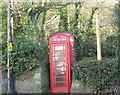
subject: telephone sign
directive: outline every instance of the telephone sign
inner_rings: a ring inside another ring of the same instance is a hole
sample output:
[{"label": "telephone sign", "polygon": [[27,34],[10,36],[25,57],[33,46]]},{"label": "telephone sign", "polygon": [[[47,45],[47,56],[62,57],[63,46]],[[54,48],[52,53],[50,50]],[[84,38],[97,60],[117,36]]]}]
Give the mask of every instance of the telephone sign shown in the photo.
[{"label": "telephone sign", "polygon": [[62,39],[52,39],[52,41],[66,41],[66,39],[64,38],[60,38]]},{"label": "telephone sign", "polygon": [[51,93],[69,93],[70,91],[72,79],[72,74],[71,69],[72,63],[76,60],[76,56],[74,44],[74,36],[73,38],[72,34],[64,33],[57,33],[59,34],[55,34],[51,36],[49,40],[50,42],[49,41],[50,49],[49,47],[50,55],[50,85]]}]

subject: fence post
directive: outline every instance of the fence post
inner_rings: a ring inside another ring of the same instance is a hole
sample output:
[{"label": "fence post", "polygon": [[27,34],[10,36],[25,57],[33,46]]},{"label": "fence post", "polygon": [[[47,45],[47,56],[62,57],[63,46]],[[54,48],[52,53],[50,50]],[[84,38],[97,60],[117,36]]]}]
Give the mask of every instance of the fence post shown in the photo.
[{"label": "fence post", "polygon": [[99,23],[98,14],[99,14],[97,10],[96,13],[96,32],[97,44],[97,60],[100,61],[102,60],[101,49],[100,34],[99,27]]},{"label": "fence post", "polygon": [[10,94],[11,95],[13,92],[14,94],[14,82],[13,71],[12,66],[13,68],[13,64],[10,63],[10,53],[12,49],[12,29],[11,16],[11,0],[8,0],[8,8],[7,21],[8,21],[7,24],[7,32],[8,30],[7,37],[7,49],[8,47],[7,56],[7,63],[8,77],[8,95]]}]

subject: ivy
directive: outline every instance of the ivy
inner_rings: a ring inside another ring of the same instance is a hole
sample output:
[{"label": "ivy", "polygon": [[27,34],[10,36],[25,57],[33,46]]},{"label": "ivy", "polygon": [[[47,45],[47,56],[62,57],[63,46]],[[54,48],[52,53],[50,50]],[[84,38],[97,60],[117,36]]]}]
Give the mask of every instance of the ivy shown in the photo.
[{"label": "ivy", "polygon": [[68,10],[66,6],[65,8],[63,8],[59,9],[60,15],[59,28],[59,32],[64,31],[68,31]]}]

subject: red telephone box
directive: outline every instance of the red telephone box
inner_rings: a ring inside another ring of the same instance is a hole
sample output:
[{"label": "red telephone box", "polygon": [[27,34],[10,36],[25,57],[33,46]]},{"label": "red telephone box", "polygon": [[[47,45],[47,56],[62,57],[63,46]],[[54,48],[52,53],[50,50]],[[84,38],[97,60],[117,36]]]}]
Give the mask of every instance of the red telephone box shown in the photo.
[{"label": "red telephone box", "polygon": [[51,93],[69,93],[70,91],[72,79],[72,75],[71,68],[72,64],[76,59],[76,55],[74,45],[74,36],[73,38],[72,34],[64,33],[57,33],[59,34],[55,34],[50,37],[49,42],[50,40],[49,44],[50,48],[49,47],[50,53],[50,85]]}]

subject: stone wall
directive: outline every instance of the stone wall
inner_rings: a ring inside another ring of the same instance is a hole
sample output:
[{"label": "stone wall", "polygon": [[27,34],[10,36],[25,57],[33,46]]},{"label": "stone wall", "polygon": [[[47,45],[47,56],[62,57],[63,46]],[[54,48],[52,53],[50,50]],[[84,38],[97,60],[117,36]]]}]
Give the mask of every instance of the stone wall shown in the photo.
[{"label": "stone wall", "polygon": [[[15,81],[16,91],[19,93],[48,93],[50,92],[49,88],[50,90],[49,85],[49,72],[47,68],[48,67],[44,65],[44,67],[42,64],[42,66],[33,70],[27,72],[22,75],[17,79]],[[71,90],[70,93],[89,93],[90,91],[90,89],[89,88],[85,88],[81,82],[77,80],[73,79],[72,82]],[[2,82],[3,90],[2,88],[3,93],[6,93],[7,91],[7,79],[3,79]]]},{"label": "stone wall", "polygon": [[[42,66],[38,68],[31,71],[27,72],[22,75],[17,79],[15,81],[15,88],[16,92],[21,93],[48,93],[49,91],[49,73],[47,67],[48,66],[43,65]],[[6,93],[7,89],[7,79],[3,79],[2,82],[3,90],[2,88],[3,93]]]},{"label": "stone wall", "polygon": [[[49,72],[47,68],[47,66],[42,66],[40,67],[35,69],[27,72],[22,75],[17,79],[15,81],[16,91],[19,93],[48,93],[50,92],[49,88],[50,90],[49,85]],[[85,88],[81,82],[77,80],[73,79],[72,81],[71,92],[69,93],[89,93],[90,91],[90,89],[89,88]],[[3,79],[2,82],[3,90],[2,88],[3,93],[6,93],[7,91],[7,79]]]},{"label": "stone wall", "polygon": [[2,68],[0,66],[0,95],[2,94]]},{"label": "stone wall", "polygon": [[[49,72],[47,66],[43,65],[42,66],[33,70],[27,72],[22,75],[17,79],[15,81],[16,91],[19,93],[48,93],[50,92],[49,83]],[[79,80],[72,79],[72,84],[70,93],[90,93],[91,91],[91,89],[83,86],[82,82],[78,81]],[[7,93],[7,79],[4,78],[1,82],[0,80],[0,84],[2,84],[2,91],[3,93]],[[113,89],[117,90],[115,91],[116,93],[120,93],[120,92],[117,91],[119,91],[118,87],[114,87]],[[0,92],[1,94],[1,90],[0,88]]]},{"label": "stone wall", "polygon": [[78,80],[74,79],[73,78],[72,83],[71,89],[70,93],[90,93],[91,91],[91,89],[89,88],[84,86],[83,83]]}]

